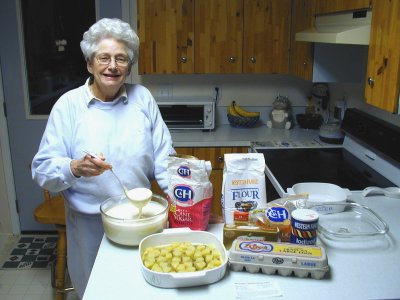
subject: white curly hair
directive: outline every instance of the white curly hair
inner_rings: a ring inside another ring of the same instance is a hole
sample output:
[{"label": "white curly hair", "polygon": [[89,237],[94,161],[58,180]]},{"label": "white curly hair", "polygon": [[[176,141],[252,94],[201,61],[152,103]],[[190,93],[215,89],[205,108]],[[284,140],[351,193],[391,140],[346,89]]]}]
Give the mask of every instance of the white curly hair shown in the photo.
[{"label": "white curly hair", "polygon": [[103,18],[98,21],[89,28],[89,30],[84,33],[82,41],[80,42],[80,46],[86,61],[90,61],[94,54],[96,53],[99,42],[103,39],[108,38],[113,38],[118,41],[122,42],[126,45],[127,49],[127,53],[129,57],[130,61],[130,66],[136,63],[138,59],[139,43],[139,39],[136,33],[129,24],[116,18]]}]

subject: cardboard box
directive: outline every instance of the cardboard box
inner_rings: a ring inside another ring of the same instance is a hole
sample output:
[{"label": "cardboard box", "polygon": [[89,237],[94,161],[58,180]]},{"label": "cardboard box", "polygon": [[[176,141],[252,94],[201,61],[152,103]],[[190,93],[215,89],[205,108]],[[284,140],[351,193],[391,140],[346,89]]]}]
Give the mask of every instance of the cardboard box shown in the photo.
[{"label": "cardboard box", "polygon": [[234,240],[241,236],[242,240],[248,237],[252,237],[252,241],[256,238],[260,240],[267,241],[271,241],[275,242],[279,240],[279,229],[276,227],[263,227],[255,226],[241,225],[225,224],[223,230],[223,243],[227,250],[229,250]]}]

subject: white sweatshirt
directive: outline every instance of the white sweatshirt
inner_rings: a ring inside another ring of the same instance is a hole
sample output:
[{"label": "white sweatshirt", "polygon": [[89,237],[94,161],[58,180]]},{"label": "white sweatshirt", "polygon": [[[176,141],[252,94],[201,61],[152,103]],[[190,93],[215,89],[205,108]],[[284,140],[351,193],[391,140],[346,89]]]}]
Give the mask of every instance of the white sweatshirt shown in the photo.
[{"label": "white sweatshirt", "polygon": [[111,164],[115,173],[120,177],[127,188],[144,187],[150,188],[150,181],[155,178],[162,189],[166,192],[168,183],[167,174],[168,155],[174,153],[170,132],[163,121],[157,105],[149,90],[140,85],[125,85],[115,100],[111,102],[102,102],[96,99],[90,91],[87,83],[84,85],[68,92],[61,96],[52,109],[37,153],[33,159],[32,166],[32,177],[41,187],[53,192],[62,191],[70,207],[77,211],[90,214],[99,213],[100,204],[109,197],[123,194],[123,189],[109,170],[98,176],[75,178],[70,169],[70,163],[72,159],[78,159],[85,155],[82,148],[94,153],[103,153],[107,162]]}]

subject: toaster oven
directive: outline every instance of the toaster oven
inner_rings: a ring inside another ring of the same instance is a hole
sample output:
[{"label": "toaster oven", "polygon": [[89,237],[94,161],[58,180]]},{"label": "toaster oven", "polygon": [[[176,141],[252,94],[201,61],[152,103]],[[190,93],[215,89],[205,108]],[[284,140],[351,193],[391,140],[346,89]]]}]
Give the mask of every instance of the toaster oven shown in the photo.
[{"label": "toaster oven", "polygon": [[169,129],[190,129],[213,130],[215,127],[215,102],[214,100],[187,98],[158,98],[156,100],[163,119]]}]

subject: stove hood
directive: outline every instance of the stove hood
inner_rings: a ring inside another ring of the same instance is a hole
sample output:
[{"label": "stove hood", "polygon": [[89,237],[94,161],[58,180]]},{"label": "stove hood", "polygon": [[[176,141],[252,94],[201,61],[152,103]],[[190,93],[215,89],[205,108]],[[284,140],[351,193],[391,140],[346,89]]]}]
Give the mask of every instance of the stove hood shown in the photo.
[{"label": "stove hood", "polygon": [[347,44],[360,45],[369,45],[371,22],[371,10],[364,10],[360,11],[355,11],[331,14],[321,15],[315,17],[315,27],[309,29],[301,32],[296,33],[295,38],[296,41],[300,41],[320,43]]}]

